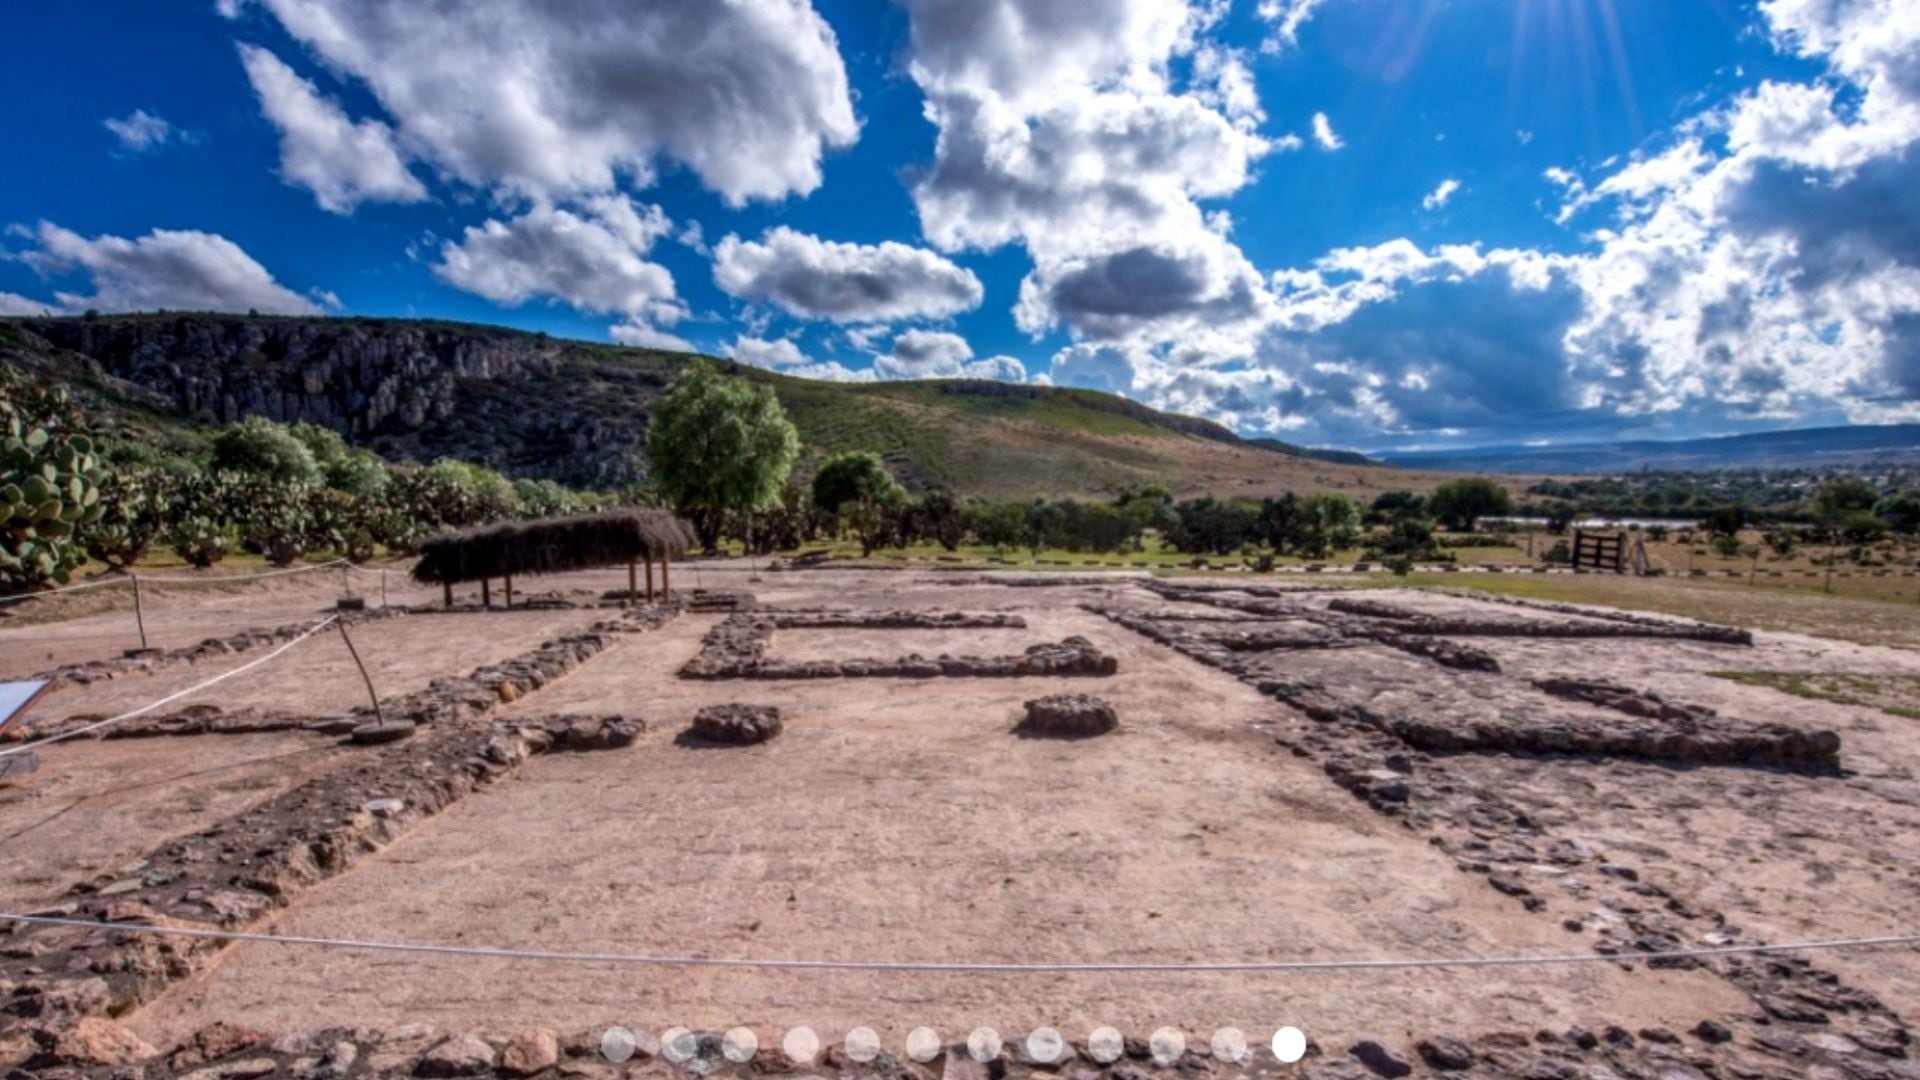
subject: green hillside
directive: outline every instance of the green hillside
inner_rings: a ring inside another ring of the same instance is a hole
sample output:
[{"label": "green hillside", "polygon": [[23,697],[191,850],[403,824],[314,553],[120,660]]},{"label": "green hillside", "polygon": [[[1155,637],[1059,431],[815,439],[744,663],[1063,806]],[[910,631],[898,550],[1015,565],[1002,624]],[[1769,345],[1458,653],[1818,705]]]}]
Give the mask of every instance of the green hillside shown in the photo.
[{"label": "green hillside", "polygon": [[[444,455],[485,463],[511,475],[548,477],[579,486],[607,487],[644,478],[643,432],[653,403],[689,355],[560,339],[501,328],[423,320],[337,319],[162,313],[84,318],[0,320],[0,361],[70,386],[101,423],[163,450],[190,451],[204,428],[250,415],[323,424],[393,459],[429,460]],[[1281,444],[1248,442],[1210,421],[1160,412],[1123,398],[1093,391],[958,380],[853,384],[805,380],[722,361],[724,369],[774,387],[803,435],[808,462],[844,449],[876,449],[909,485],[943,484],[963,493],[995,496],[1102,495],[1156,481],[1183,493],[1254,494],[1282,490],[1402,487],[1402,475]]]}]

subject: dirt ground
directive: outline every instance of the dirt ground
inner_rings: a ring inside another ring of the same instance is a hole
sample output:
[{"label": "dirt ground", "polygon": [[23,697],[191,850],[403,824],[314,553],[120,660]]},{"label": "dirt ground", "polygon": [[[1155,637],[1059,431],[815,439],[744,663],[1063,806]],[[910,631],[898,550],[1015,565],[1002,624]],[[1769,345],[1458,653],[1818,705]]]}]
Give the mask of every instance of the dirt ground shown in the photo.
[{"label": "dirt ground", "polygon": [[67,742],[39,751],[40,769],[27,782],[0,786],[0,906],[13,912],[51,903],[71,885],[100,874],[119,871],[162,842],[220,821],[300,782],[327,773],[355,753],[330,739],[303,733],[264,733],[213,738],[164,738]]},{"label": "dirt ground", "polygon": [[[338,881],[278,923],[284,932],[718,956],[1016,962],[1173,962],[1255,957],[1525,953],[1565,947],[1561,930],[1505,918],[1497,898],[1416,839],[1351,810],[1348,799],[1262,733],[1259,695],[1081,612],[1030,612],[1033,640],[1082,633],[1119,656],[1124,674],[1096,688],[1123,706],[1123,730],[1082,744],[1020,739],[1010,732],[1026,697],[1089,688],[1094,680],[838,680],[793,684],[683,684],[669,701],[658,694],[713,620],[689,618],[627,644],[519,708],[645,715],[656,729],[629,752],[536,761],[507,787],[470,799],[416,833],[395,856]],[[621,1021],[651,1027],[809,1024],[828,1032],[864,1025],[900,1034],[919,1023],[958,1032],[977,1024],[1153,1027],[1296,1023],[1337,1038],[1392,1019],[1394,1036],[1445,1021],[1471,993],[1485,1023],[1652,1022],[1679,1011],[1713,1011],[1735,1003],[1725,988],[1698,974],[1558,969],[1498,980],[1441,973],[1407,981],[1338,974],[1305,978],[703,973],[642,974],[464,961],[389,963],[243,947],[215,974],[142,1013],[137,1028],[151,1039],[175,1038],[236,1009],[275,1024],[423,1022],[454,1030],[501,1019],[500,987],[511,984],[515,1020],[562,1027]],[[676,747],[672,739],[700,704],[736,700],[780,705],[788,730],[774,742],[742,751]],[[846,655],[886,654],[888,639],[924,643],[937,632],[869,630],[843,636]],[[950,645],[968,649],[979,631],[952,631]]]},{"label": "dirt ground", "polygon": [[[361,624],[348,631],[382,699],[418,691],[434,679],[463,675],[479,666],[504,660],[555,636],[584,629],[602,615],[594,610],[540,610],[480,613],[455,612],[409,615]],[[182,705],[206,702],[231,710],[247,708],[285,710],[318,717],[337,715],[370,705],[366,686],[340,633],[330,629],[305,640],[278,659],[243,677],[180,700]],[[61,685],[35,714],[47,720],[92,714],[117,715],[254,661],[270,648],[264,646],[246,652],[222,655],[194,663],[170,663],[148,673],[130,675],[85,686]]]},{"label": "dirt ground", "polygon": [[[631,747],[535,757],[249,928],[288,934],[623,954],[838,960],[1155,963],[1590,954],[1600,928],[1675,914],[1680,946],[1907,934],[1920,924],[1920,723],[1872,705],[1797,694],[1727,673],[1801,673],[1903,684],[1920,676],[1920,652],[1764,631],[1750,647],[1688,640],[1462,636],[1500,670],[1464,670],[1370,637],[1209,662],[1124,625],[1118,616],[1150,616],[1185,629],[1231,620],[1298,631],[1330,625],[1336,591],[1178,592],[1119,575],[1018,588],[977,574],[877,570],[778,572],[739,562],[675,567],[676,587],[744,590],[768,608],[1018,613],[1024,629],[776,629],[766,655],[776,661],[1005,654],[1079,634],[1119,661],[1113,677],[688,681],[677,676],[726,612],[689,611],[658,629],[624,635],[578,670],[491,712],[489,724],[565,715],[640,717],[649,727]],[[339,1027],[580,1031],[616,1022],[646,1029],[813,1026],[826,1039],[865,1024],[893,1046],[915,1025],[957,1035],[982,1023],[1012,1034],[1046,1023],[1077,1037],[1099,1023],[1139,1036],[1167,1024],[1199,1036],[1231,1024],[1259,1039],[1290,1023],[1331,1049],[1372,1037],[1403,1048],[1434,1032],[1690,1029],[1703,1020],[1751,1023],[1761,996],[1727,968],[1623,965],[1252,974],[982,974],[643,968],[401,956],[243,944],[126,1018],[144,1039],[165,1046],[223,1018],[278,1031]],[[0,792],[0,905],[30,905],[365,754],[317,736],[293,734],[84,742],[53,748],[30,783]],[[1536,688],[1548,676],[1612,683],[1718,711],[1717,723],[1839,733],[1839,773],[1590,756],[1407,752],[1370,783],[1407,778],[1411,793],[1359,799],[1324,752],[1375,753],[1382,736],[1312,718],[1260,688],[1262,679],[1312,685],[1353,708],[1460,724],[1624,724],[1621,713]],[[355,630],[384,693],[397,694],[513,656],[606,616],[585,610],[407,616]],[[338,641],[315,641],[205,700],[326,715],[356,705],[361,691]],[[1920,1009],[1920,949],[1819,954],[1815,964],[1910,1021]],[[1024,700],[1062,691],[1098,694],[1118,709],[1118,732],[1065,743],[1014,735]],[[262,626],[318,612],[328,591],[308,582],[222,600],[213,614],[162,608],[164,631],[198,641],[197,620],[257,615]],[[1613,620],[1405,589],[1380,589],[1368,599],[1488,623],[1605,627]],[[677,738],[701,706],[736,702],[778,706],[786,730],[758,747],[704,748]],[[47,715],[113,711],[212,672],[186,666],[58,694]],[[111,612],[29,627],[0,625],[7,667],[45,666],[7,651],[28,642],[48,656],[85,656]],[[582,595],[624,585],[624,571],[540,581]],[[1496,802],[1525,817],[1518,827],[1482,813]],[[1830,1030],[1856,1038],[1863,1022],[1848,1013]],[[1279,604],[1262,616],[1234,605]]]}]

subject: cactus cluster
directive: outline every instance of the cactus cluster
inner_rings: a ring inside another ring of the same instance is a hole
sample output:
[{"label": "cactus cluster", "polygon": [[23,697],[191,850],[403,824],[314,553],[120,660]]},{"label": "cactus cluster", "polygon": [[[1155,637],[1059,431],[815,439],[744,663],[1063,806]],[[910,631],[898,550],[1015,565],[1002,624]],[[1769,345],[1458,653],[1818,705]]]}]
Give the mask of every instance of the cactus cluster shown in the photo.
[{"label": "cactus cluster", "polygon": [[62,392],[36,389],[17,375],[0,382],[0,590],[14,592],[69,580],[71,570],[84,561],[84,549],[78,536],[101,515],[100,484],[104,473],[91,438],[76,429],[73,412]]}]

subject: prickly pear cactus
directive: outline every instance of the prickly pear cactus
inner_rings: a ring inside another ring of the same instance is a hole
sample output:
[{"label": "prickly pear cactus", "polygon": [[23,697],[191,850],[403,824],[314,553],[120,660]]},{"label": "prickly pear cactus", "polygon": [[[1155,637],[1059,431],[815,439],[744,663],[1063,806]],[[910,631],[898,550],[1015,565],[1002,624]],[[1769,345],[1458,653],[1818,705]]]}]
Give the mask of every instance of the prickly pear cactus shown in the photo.
[{"label": "prickly pear cactus", "polygon": [[144,556],[165,527],[171,513],[173,503],[167,479],[153,471],[135,468],[108,474],[101,485],[101,515],[82,532],[86,549],[90,556],[116,569],[129,569]]},{"label": "prickly pear cactus", "polygon": [[100,486],[105,474],[90,437],[77,430],[77,416],[62,392],[39,389],[9,370],[0,369],[0,592],[13,593],[70,581],[71,571],[85,560],[78,533],[98,519],[101,512]]},{"label": "prickly pear cactus", "polygon": [[232,543],[231,530],[224,524],[208,518],[196,516],[178,519],[168,525],[164,533],[167,544],[185,561],[193,566],[204,569],[214,565],[226,557]]}]

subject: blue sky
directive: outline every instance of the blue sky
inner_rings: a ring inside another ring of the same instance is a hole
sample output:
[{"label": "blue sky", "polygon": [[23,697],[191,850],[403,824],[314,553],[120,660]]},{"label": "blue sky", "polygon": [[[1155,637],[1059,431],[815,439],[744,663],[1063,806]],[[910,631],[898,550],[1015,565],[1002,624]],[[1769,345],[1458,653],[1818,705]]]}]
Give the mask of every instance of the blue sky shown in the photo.
[{"label": "blue sky", "polygon": [[0,73],[0,132],[13,160],[0,182],[0,313],[167,307],[444,317],[703,351],[819,378],[983,377],[1091,386],[1288,440],[1366,449],[1723,433],[1810,424],[1920,420],[1920,15],[1904,0],[742,0],[727,4],[514,0],[428,6],[388,0],[187,0],[9,6],[0,19],[11,62]]}]

